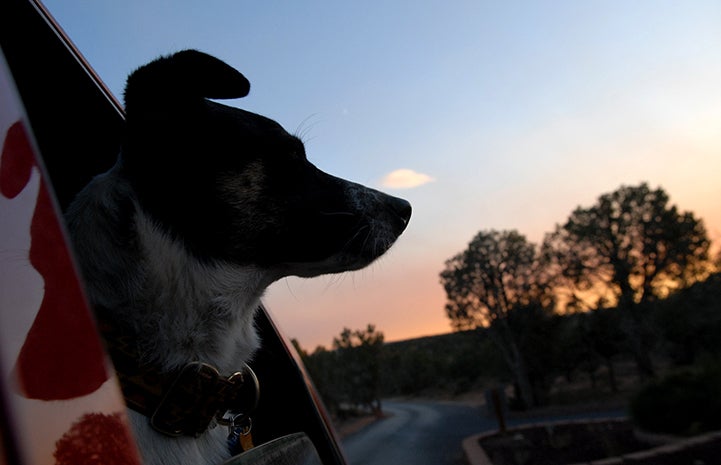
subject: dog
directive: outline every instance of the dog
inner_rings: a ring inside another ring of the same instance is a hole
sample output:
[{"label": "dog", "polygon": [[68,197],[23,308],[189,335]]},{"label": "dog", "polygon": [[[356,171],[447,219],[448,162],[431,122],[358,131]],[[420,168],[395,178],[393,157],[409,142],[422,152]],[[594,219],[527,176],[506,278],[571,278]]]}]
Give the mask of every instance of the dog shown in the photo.
[{"label": "dog", "polygon": [[[412,213],[409,202],[322,172],[307,159],[303,143],[270,118],[218,103],[214,100],[245,97],[251,86],[242,74],[224,62],[200,51],[186,50],[156,60],[134,71],[128,78],[124,94],[126,119],[120,154],[114,168],[94,178],[77,196],[65,215],[88,294],[120,378],[129,408],[128,415],[144,462],[149,465],[174,464],[217,464],[230,457],[227,428],[215,427],[224,412],[208,416],[191,410],[188,431],[169,420],[133,407],[143,395],[141,383],[123,385],[123,369],[134,375],[171,380],[160,387],[175,389],[180,378],[190,376],[190,385],[202,378],[229,384],[228,377],[253,377],[243,368],[260,345],[253,319],[265,289],[276,280],[289,276],[311,277],[362,269],[387,251],[405,229]],[[161,401],[180,394],[162,392]],[[199,427],[193,416],[205,416]]]}]

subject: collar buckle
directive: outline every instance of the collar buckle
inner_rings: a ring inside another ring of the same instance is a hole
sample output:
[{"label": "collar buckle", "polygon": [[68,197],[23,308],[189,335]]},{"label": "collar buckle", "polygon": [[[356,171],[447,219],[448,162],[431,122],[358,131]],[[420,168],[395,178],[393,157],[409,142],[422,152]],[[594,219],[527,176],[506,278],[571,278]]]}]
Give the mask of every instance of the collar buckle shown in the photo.
[{"label": "collar buckle", "polygon": [[175,437],[184,435],[198,437],[213,425],[216,418],[224,416],[226,412],[241,413],[245,416],[249,416],[256,406],[259,398],[259,386],[257,378],[248,365],[244,364],[242,370],[234,373],[227,378],[222,376],[214,366],[200,362],[192,362],[184,367],[166,392],[150,417],[150,423],[154,429],[168,436]]}]

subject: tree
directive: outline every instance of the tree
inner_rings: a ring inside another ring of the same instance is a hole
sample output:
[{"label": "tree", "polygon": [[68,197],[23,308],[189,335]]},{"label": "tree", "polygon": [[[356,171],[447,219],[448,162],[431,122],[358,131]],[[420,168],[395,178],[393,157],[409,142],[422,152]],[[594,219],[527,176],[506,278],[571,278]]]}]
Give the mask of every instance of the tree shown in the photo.
[{"label": "tree", "polygon": [[588,208],[578,207],[570,216],[566,223],[560,226],[544,240],[544,255],[557,265],[558,277],[565,280],[567,288],[571,288],[571,302],[583,301],[583,292],[595,291],[605,300],[611,299],[626,314],[626,327],[640,374],[653,377],[654,371],[649,354],[650,339],[644,323],[651,304],[674,289],[683,288],[704,277],[708,272],[708,253],[709,243],[703,223],[689,212],[679,212],[676,206],[669,204],[669,196],[662,188],[651,190],[645,182],[637,186],[622,186],[613,192],[600,196],[596,204]]},{"label": "tree", "polygon": [[300,355],[314,383],[326,406],[334,415],[341,416],[346,415],[342,404],[350,404],[354,407],[365,407],[377,414],[381,414],[381,352],[384,342],[384,334],[376,330],[374,325],[369,325],[363,330],[352,330],[345,328],[333,341],[332,350],[326,350],[323,346],[319,346],[310,354],[301,348],[296,340],[291,341]]},{"label": "tree", "polygon": [[582,325],[581,330],[581,334],[592,352],[601,358],[607,370],[608,381],[610,389],[614,392],[618,392],[618,385],[615,372],[614,359],[625,351],[626,343],[626,339],[621,331],[621,327],[618,316],[618,308],[609,309],[600,307],[592,312],[578,314]]},{"label": "tree", "polygon": [[532,386],[530,382],[526,358],[522,352],[519,336],[509,323],[509,317],[513,311],[537,306],[548,308],[552,301],[545,285],[545,274],[539,260],[536,246],[516,231],[480,231],[473,239],[466,250],[446,261],[445,267],[440,276],[448,299],[445,309],[455,330],[488,328],[489,334],[496,344],[516,382],[521,399],[527,407],[535,404]]},{"label": "tree", "polygon": [[327,350],[322,346],[317,346],[313,353],[309,354],[304,351],[299,351],[314,385],[328,410],[335,416],[339,416],[343,414],[341,407],[341,401],[345,394],[342,379],[341,366],[338,359],[338,354],[334,351]]},{"label": "tree", "polygon": [[374,325],[370,324],[363,330],[352,331],[345,327],[338,338],[334,338],[333,347],[338,356],[339,370],[347,400],[352,403],[370,408],[376,414],[381,414],[382,410],[380,394],[381,352],[384,341],[384,336],[382,332],[376,330]]},{"label": "tree", "polygon": [[701,360],[707,361],[714,359],[721,361],[721,299],[721,272],[717,272],[709,276],[705,281],[696,283],[688,288],[675,293],[658,305],[654,317],[661,332],[665,343],[665,349],[670,359],[678,365],[691,365]]},{"label": "tree", "polygon": [[563,358],[567,355],[560,350],[563,346],[565,341],[560,338],[560,318],[555,317],[552,305],[543,305],[540,301],[515,307],[508,313],[507,320],[510,331],[518,343],[519,351],[525,363],[530,386],[532,391],[532,398],[531,403],[523,402],[528,406],[538,406],[548,403],[552,381],[559,372],[563,370]]}]

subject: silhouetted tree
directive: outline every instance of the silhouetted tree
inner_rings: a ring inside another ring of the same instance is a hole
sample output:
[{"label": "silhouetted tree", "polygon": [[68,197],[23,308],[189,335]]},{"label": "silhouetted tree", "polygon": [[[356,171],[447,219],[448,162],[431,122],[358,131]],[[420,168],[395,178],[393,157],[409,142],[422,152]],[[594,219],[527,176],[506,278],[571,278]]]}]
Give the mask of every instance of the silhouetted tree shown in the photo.
[{"label": "silhouetted tree", "polygon": [[618,386],[615,369],[614,359],[623,354],[627,347],[626,339],[621,327],[618,309],[598,308],[592,312],[580,314],[579,317],[583,325],[582,334],[592,353],[598,355],[601,359],[607,370],[608,382],[610,389],[614,392],[618,392]]},{"label": "silhouetted tree", "polygon": [[679,365],[690,365],[702,360],[716,359],[721,361],[721,302],[721,272],[717,272],[708,277],[705,281],[697,283],[686,289],[676,292],[660,303],[654,316],[664,339],[666,351],[673,362]]},{"label": "silhouetted tree", "polygon": [[344,395],[343,391],[344,387],[340,381],[342,377],[338,355],[335,351],[331,351],[320,345],[310,354],[300,346],[297,340],[293,339],[291,341],[301,357],[307,371],[313,383],[324,403],[326,408],[336,417],[342,414],[340,403]]},{"label": "silhouetted tree", "polygon": [[606,297],[611,296],[626,316],[626,328],[639,371],[642,376],[654,376],[654,368],[649,355],[651,337],[644,324],[651,303],[668,294],[670,290],[686,287],[708,273],[708,251],[709,243],[703,223],[690,212],[679,212],[676,206],[669,204],[669,197],[662,188],[651,190],[645,182],[637,186],[623,186],[613,192],[600,196],[596,204],[588,208],[578,207],[563,225],[559,225],[544,241],[544,255],[557,265],[558,277],[575,286],[571,300],[583,300],[582,292],[595,291]]},{"label": "silhouetted tree", "polygon": [[[529,303],[512,308],[507,317],[509,329],[517,340],[520,351],[526,363],[529,381],[532,392],[532,401],[528,406],[539,406],[547,403],[552,382],[555,377],[561,369],[561,362],[566,353],[562,352],[563,348],[559,340],[560,320],[554,316],[552,305],[544,305],[537,300]],[[494,331],[492,325],[490,332]]]},{"label": "silhouetted tree", "polygon": [[306,361],[309,355],[306,350],[302,348],[298,340],[292,337],[291,342],[291,343],[304,362]]},{"label": "silhouetted tree", "polygon": [[354,404],[369,407],[375,414],[380,414],[382,410],[380,395],[381,352],[384,341],[384,336],[382,332],[376,330],[374,325],[369,324],[365,330],[352,331],[345,327],[338,338],[334,338],[333,347],[338,356],[340,380],[345,392],[347,400]]},{"label": "silhouetted tree", "polygon": [[309,358],[312,362],[311,375],[318,390],[320,395],[324,400],[331,412],[337,416],[343,416],[343,411],[341,407],[341,403],[347,393],[344,392],[345,386],[343,379],[343,372],[339,356],[335,351],[329,350],[322,346],[318,346],[310,356]]},{"label": "silhouetted tree", "polygon": [[554,317],[556,324],[556,337],[554,346],[555,352],[555,365],[564,376],[568,382],[572,382],[577,371],[582,370],[589,374],[593,387],[595,387],[595,372],[599,364],[599,357],[594,353],[588,340],[584,319],[587,313],[576,313],[564,316],[558,315]]},{"label": "silhouetted tree", "polygon": [[531,407],[535,402],[526,359],[522,352],[519,335],[509,323],[509,315],[520,308],[537,306],[546,307],[550,306],[551,299],[546,285],[544,272],[539,262],[536,246],[516,231],[492,231],[480,231],[473,239],[466,250],[447,261],[440,277],[448,298],[445,309],[454,329],[461,330],[487,327],[490,336],[495,342],[516,382],[522,402]]}]

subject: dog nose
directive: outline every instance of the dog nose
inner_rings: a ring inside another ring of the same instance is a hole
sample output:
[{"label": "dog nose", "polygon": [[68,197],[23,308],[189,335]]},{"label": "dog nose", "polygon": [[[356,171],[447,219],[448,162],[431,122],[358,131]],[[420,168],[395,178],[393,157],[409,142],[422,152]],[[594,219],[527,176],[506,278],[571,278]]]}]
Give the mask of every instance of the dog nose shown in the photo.
[{"label": "dog nose", "polygon": [[403,199],[391,196],[390,195],[389,204],[391,209],[395,212],[402,224],[401,232],[405,229],[409,223],[412,212],[412,208],[410,203]]}]

